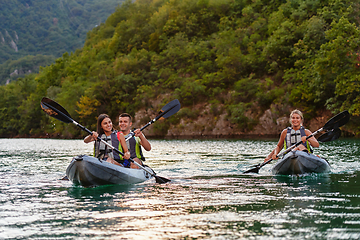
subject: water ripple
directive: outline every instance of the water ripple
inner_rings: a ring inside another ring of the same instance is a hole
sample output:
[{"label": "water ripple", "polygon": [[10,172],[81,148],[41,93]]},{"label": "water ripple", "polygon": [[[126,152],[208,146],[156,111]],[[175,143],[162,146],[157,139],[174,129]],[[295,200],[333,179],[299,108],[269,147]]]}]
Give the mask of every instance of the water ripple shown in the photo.
[{"label": "water ripple", "polygon": [[160,185],[150,181],[135,185],[123,186],[118,185],[87,188],[73,186],[71,182],[58,180],[64,176],[66,168],[73,156],[92,153],[92,144],[84,144],[82,140],[24,139],[0,139],[0,235],[2,239],[123,239],[242,239],[356,239],[360,238],[360,224],[359,155],[360,140],[344,140],[322,144],[316,153],[328,159],[332,166],[330,174],[312,174],[301,176],[273,176],[270,171],[272,165],[268,164],[257,174],[243,174],[249,167],[262,161],[275,145],[277,141],[242,140],[151,140],[153,150],[145,153],[147,159],[146,163],[155,169],[158,175],[172,179],[171,183]]}]

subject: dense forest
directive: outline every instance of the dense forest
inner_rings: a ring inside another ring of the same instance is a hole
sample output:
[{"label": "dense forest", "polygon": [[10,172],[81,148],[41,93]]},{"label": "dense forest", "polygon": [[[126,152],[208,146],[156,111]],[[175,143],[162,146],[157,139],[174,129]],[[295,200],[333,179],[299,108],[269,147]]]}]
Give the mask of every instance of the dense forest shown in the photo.
[{"label": "dense forest", "polygon": [[352,132],[360,133],[357,115],[360,115],[359,75],[360,71],[359,50],[360,36],[359,1],[341,0],[198,0],[139,0],[135,2],[126,1],[102,24],[88,32],[84,46],[71,53],[66,52],[51,65],[40,69],[40,74],[31,74],[0,88],[0,116],[2,120],[0,131],[1,136],[59,134],[63,137],[79,137],[84,134],[74,126],[64,124],[49,117],[41,111],[39,103],[44,95],[57,101],[76,119],[89,128],[96,129],[96,116],[104,111],[113,117],[124,111],[133,114],[140,109],[152,108],[153,101],[160,99],[163,103],[177,97],[183,106],[180,112],[167,121],[160,130],[165,134],[170,125],[181,128],[181,119],[197,119],[198,111],[194,106],[202,102],[210,105],[209,112],[215,118],[225,112],[228,120],[245,132],[250,130],[258,123],[258,119],[268,108],[280,116],[289,115],[289,107],[295,106],[305,112],[308,117],[315,117],[320,110],[327,109],[335,113],[347,109],[352,115]]},{"label": "dense forest", "polygon": [[40,66],[46,66],[52,64],[56,58],[61,57],[64,52],[71,52],[83,46],[87,32],[107,19],[124,0],[104,0],[100,1],[96,0],[1,0],[0,6],[0,84],[4,84],[8,79],[8,82],[24,75],[30,72],[38,72]]}]

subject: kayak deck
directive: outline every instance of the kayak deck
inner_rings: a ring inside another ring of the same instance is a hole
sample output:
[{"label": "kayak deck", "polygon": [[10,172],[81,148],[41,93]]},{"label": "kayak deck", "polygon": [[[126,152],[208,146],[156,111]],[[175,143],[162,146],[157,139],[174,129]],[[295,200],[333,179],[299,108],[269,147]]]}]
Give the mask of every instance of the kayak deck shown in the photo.
[{"label": "kayak deck", "polygon": [[[152,177],[149,173],[142,169],[135,169],[127,168],[120,166],[101,160],[97,158],[85,155],[79,155],[81,156],[74,157],[71,162],[67,168],[66,173],[67,177],[76,185],[79,185],[87,187],[92,186],[96,186],[114,184],[132,184],[139,183],[143,182],[152,178]],[[155,172],[149,167],[144,167],[148,170],[153,173]]]},{"label": "kayak deck", "polygon": [[272,169],[272,173],[275,175],[298,175],[310,173],[324,173],[330,171],[330,166],[328,162],[324,159],[310,153],[302,151],[291,151],[285,155],[282,159],[280,159]]}]

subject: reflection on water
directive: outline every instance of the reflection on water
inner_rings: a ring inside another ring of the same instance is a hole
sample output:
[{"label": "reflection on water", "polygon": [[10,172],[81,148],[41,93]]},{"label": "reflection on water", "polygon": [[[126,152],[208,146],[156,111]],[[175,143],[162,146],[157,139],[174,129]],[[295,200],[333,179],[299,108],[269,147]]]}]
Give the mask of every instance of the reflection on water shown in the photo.
[{"label": "reflection on water", "polygon": [[360,226],[359,149],[360,141],[354,140],[335,141],[321,146],[317,153],[327,158],[333,167],[329,174],[313,174],[301,176],[271,176],[271,163],[261,169],[259,174],[243,174],[249,167],[262,161],[275,145],[277,141],[233,140],[214,140],[210,141],[188,140],[151,140],[153,151],[144,153],[147,157],[147,164],[154,168],[158,175],[171,179],[171,184],[156,184],[154,180],[135,185],[124,186],[112,185],[93,188],[85,188],[74,186],[68,181],[59,180],[64,176],[66,168],[73,156],[81,154],[91,154],[92,146],[85,144],[80,140],[18,139],[0,139],[0,235],[2,239],[86,239],[90,238],[109,239],[179,239],[183,238],[236,239],[242,238],[255,239],[306,239],[360,239]]}]

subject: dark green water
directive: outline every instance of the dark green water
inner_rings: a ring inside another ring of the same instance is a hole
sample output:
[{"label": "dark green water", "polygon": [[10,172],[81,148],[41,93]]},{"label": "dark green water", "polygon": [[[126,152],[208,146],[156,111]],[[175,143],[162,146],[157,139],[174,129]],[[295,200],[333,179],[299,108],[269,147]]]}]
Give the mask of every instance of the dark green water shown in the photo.
[{"label": "dark green water", "polygon": [[360,239],[360,149],[360,140],[339,140],[321,145],[315,152],[328,159],[332,167],[331,174],[317,174],[299,177],[285,176],[271,176],[272,163],[261,169],[259,174],[241,174],[253,165],[259,163],[275,147],[276,141],[233,140],[201,141],[195,140],[151,140],[153,151],[144,153],[148,159],[147,163],[161,176],[171,179],[172,183],[159,185],[153,180],[141,184],[129,186],[107,186],[92,188],[75,187],[70,182],[61,180],[72,157],[81,154],[92,154],[92,144],[86,145],[80,140],[18,139],[0,139],[0,239],[253,239]]}]

